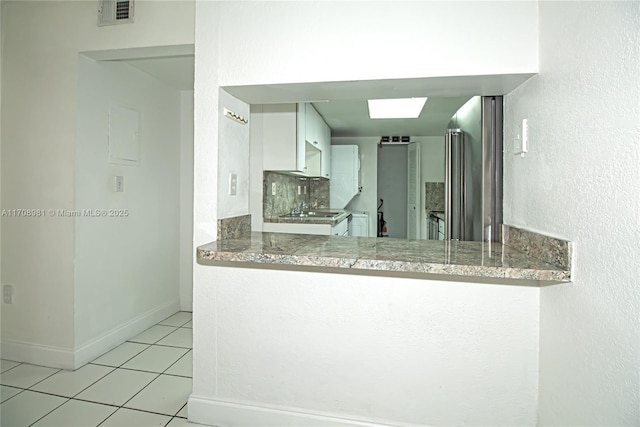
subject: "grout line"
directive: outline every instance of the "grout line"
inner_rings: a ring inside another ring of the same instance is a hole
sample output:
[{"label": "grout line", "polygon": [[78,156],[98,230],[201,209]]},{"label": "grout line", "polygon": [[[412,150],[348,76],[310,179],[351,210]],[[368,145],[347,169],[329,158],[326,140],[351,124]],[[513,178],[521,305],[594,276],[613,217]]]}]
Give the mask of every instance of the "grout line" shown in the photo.
[{"label": "grout line", "polygon": [[[152,344],[140,343],[135,342],[137,343],[134,344],[144,344],[148,346],[138,352],[133,356],[126,360],[121,364],[117,366],[101,364],[99,363],[94,363],[94,361],[88,363],[90,363],[96,365],[114,367],[114,368],[118,368],[129,362],[131,360],[146,350],[151,347]],[[124,344],[124,343],[123,343],[111,350],[112,351]],[[104,355],[104,354],[100,356],[93,360],[96,360]],[[125,341],[125,344],[127,342],[131,342],[129,341]]]},{"label": "grout line", "polygon": [[[58,369],[57,371],[51,374],[39,381],[33,384],[27,388],[27,390],[34,391],[36,391],[31,389],[31,388],[49,378],[61,371],[62,371],[62,369]],[[32,365],[35,366],[39,366],[37,365]]]},{"label": "grout line", "polygon": [[[0,374],[5,374],[5,373],[10,371],[14,369],[23,364],[24,363],[20,362],[10,361],[18,364],[4,371],[0,372]],[[3,360],[5,360],[4,358]],[[8,359],[7,361],[9,361]]]},{"label": "grout line", "polygon": [[168,347],[173,348],[178,348],[192,350],[192,347],[187,347],[174,345],[158,344],[153,344],[152,346]]},{"label": "grout line", "polygon": [[[144,390],[151,384],[159,378],[161,374],[157,374],[156,372],[157,376],[155,378],[148,383],[141,389],[130,398],[123,403],[122,407],[126,407],[124,406],[133,399]],[[120,369],[124,369],[126,368],[122,368]],[[130,409],[132,408],[127,408]]]},{"label": "grout line", "polygon": [[72,399],[66,398],[67,400],[62,403],[36,420],[32,423],[28,425],[31,426],[33,425],[47,416],[58,409],[59,408],[64,405],[69,401]]},{"label": "grout line", "polygon": [[83,389],[71,397],[73,398],[75,397],[86,390],[94,385],[109,375],[117,369],[118,368],[115,368],[109,367],[112,368],[112,369],[104,375],[99,378]]},{"label": "grout line", "polygon": [[[19,395],[25,391],[26,391],[26,389],[18,388],[20,390],[19,392],[3,401],[0,402],[0,407],[6,402],[10,400]],[[11,386],[7,386],[5,387],[9,387]],[[13,388],[17,388],[18,387],[15,387]]]}]

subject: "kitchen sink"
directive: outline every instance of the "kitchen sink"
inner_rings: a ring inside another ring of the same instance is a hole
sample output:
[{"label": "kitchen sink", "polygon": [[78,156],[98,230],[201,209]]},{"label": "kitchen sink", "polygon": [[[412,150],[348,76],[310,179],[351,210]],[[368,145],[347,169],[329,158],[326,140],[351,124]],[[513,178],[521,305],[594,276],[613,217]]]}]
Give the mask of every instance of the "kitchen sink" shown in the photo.
[{"label": "kitchen sink", "polygon": [[317,218],[334,218],[344,213],[340,212],[316,211],[305,211],[299,214],[288,214],[282,215],[279,217],[288,218],[298,218],[302,217],[302,218],[306,217]]}]

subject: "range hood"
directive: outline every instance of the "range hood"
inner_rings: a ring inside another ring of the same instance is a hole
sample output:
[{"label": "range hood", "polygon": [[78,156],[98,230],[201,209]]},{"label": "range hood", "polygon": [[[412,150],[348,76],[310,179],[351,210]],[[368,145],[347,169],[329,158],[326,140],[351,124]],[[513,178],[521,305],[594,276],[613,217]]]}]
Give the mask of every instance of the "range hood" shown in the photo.
[{"label": "range hood", "polygon": [[330,191],[330,208],[335,209],[344,209],[353,198],[359,194],[359,177],[360,163],[357,145],[331,145],[331,168]]}]

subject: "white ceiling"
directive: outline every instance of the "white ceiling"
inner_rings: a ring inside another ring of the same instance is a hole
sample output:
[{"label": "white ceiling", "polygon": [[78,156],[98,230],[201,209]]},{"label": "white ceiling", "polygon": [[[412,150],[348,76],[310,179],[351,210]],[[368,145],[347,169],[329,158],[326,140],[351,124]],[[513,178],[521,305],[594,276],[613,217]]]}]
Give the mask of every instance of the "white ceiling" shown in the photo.
[{"label": "white ceiling", "polygon": [[341,137],[381,136],[443,136],[447,125],[453,115],[470,97],[466,96],[463,97],[430,97],[427,101],[419,118],[413,119],[369,119],[368,108],[366,100],[359,100],[320,102],[313,103],[314,106],[332,130],[332,136]]},{"label": "white ceiling", "polygon": [[[478,95],[505,95],[530,78],[533,74],[512,74],[505,75],[447,77],[339,82],[282,84],[224,87],[229,93],[250,104],[302,102],[311,102],[332,130],[332,135],[346,137],[373,136],[438,136],[443,135],[450,118],[470,97]],[[172,56],[125,60],[128,64],[180,90],[194,90],[194,55],[176,55]],[[429,96],[420,117],[416,119],[385,119],[371,120],[368,116],[367,99],[399,98]]]}]

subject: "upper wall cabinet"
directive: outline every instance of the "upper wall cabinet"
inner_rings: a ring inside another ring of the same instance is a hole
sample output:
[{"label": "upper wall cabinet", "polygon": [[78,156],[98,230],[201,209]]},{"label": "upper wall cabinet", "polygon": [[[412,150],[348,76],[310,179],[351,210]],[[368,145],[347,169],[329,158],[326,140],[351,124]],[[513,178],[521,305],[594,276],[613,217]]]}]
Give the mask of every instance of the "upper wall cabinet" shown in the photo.
[{"label": "upper wall cabinet", "polygon": [[315,176],[320,176],[326,178],[330,178],[331,163],[331,137],[330,139],[331,132],[329,127],[314,107],[309,103],[305,104],[306,118],[306,141],[311,144],[320,151],[320,155],[321,159],[320,164],[320,172]]},{"label": "upper wall cabinet", "polygon": [[[304,115],[304,105],[294,104],[264,104],[262,108],[260,125],[255,130],[262,131],[263,153],[263,164],[264,170],[288,171],[305,173],[306,164],[305,157],[305,141],[304,137],[306,126]],[[300,113],[299,108],[303,109]]]},{"label": "upper wall cabinet", "polygon": [[307,176],[330,178],[330,130],[324,121],[311,104],[301,104],[266,104],[261,107],[259,125],[253,129],[258,132],[262,131],[263,153],[263,170],[287,171]]}]

